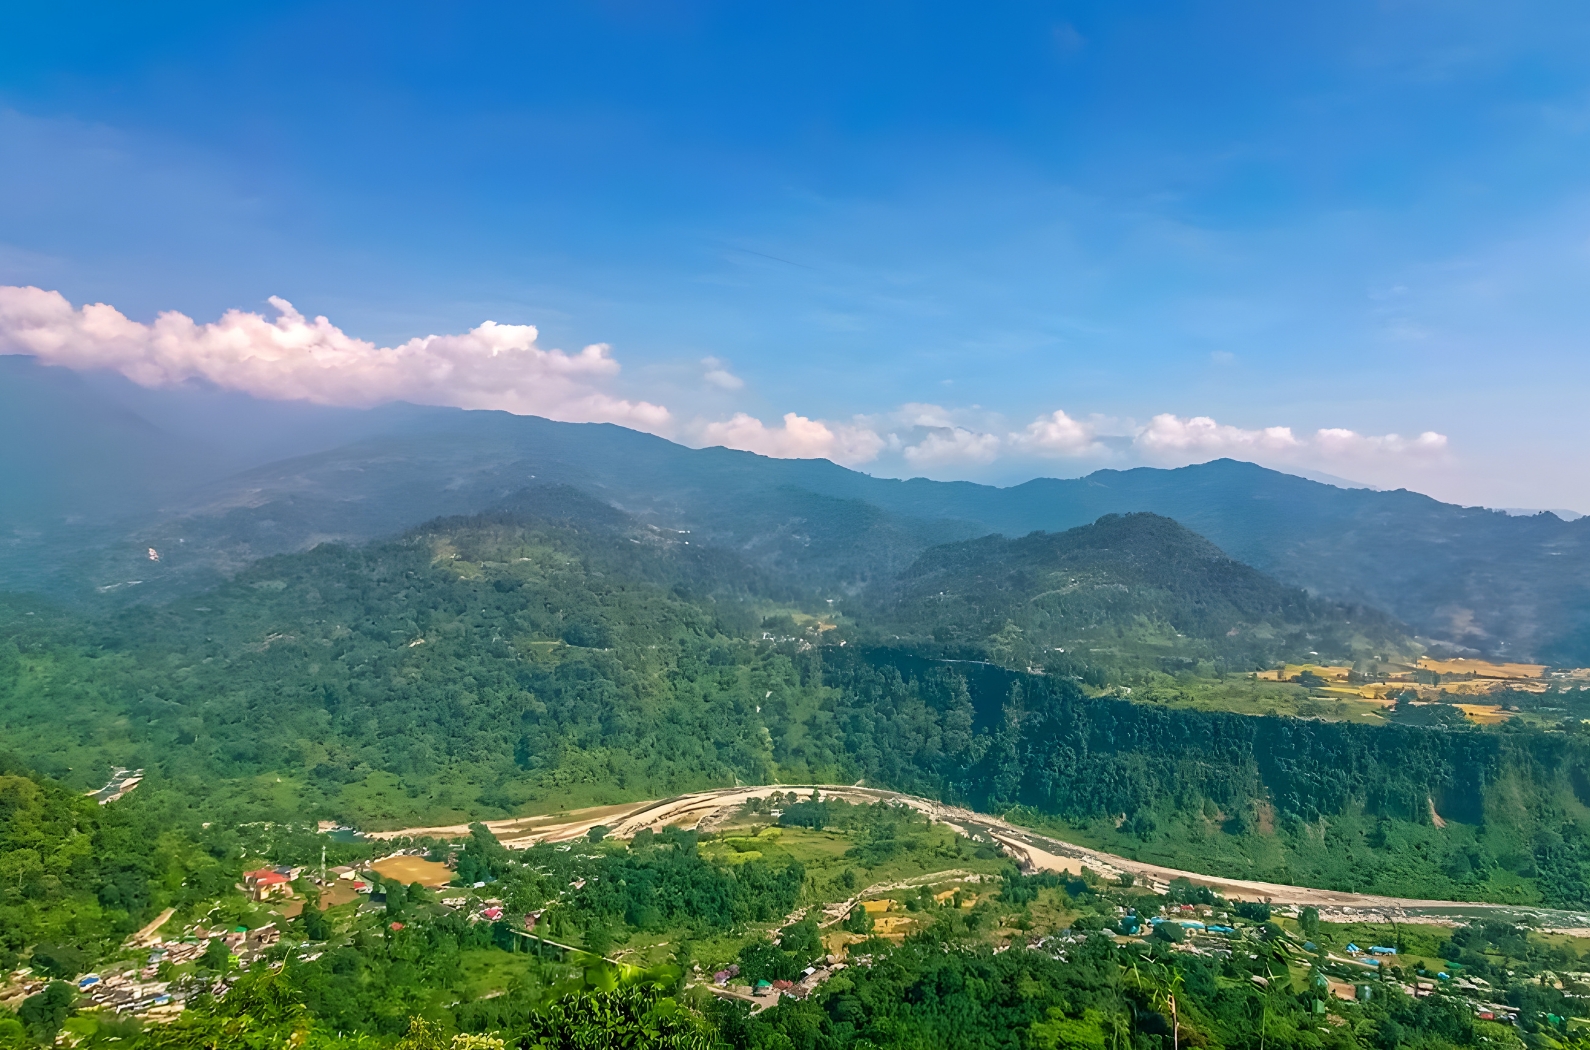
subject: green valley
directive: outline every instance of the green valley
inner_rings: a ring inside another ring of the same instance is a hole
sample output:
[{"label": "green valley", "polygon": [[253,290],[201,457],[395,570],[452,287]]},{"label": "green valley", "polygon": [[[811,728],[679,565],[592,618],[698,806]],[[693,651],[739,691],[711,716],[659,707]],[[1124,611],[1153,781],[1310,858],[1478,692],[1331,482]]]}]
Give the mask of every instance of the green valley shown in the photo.
[{"label": "green valley", "polygon": [[[1254,681],[1251,671],[1307,661],[1371,664],[1418,647],[1389,617],[1312,598],[1234,561],[1174,522],[1148,514],[1109,518],[1065,533],[950,543],[854,593],[833,595],[728,550],[652,526],[567,486],[524,490],[487,514],[436,520],[393,539],[258,559],[214,589],[92,617],[19,596],[0,604],[0,723],[15,754],[4,858],[11,958],[73,971],[116,958],[129,934],[169,907],[171,928],[199,929],[219,914],[249,930],[274,923],[292,952],[261,946],[224,1000],[192,998],[181,1022],[140,1036],[178,1047],[231,1025],[228,1002],[309,1019],[317,1039],[422,1040],[426,1032],[520,1032],[609,994],[615,1010],[681,1010],[679,1038],[779,1047],[799,1028],[846,1047],[868,1030],[941,1022],[889,1013],[887,983],[975,979],[1052,986],[1018,1025],[1036,1045],[1093,1043],[1117,1023],[1139,1032],[1158,1008],[1119,951],[1147,951],[1169,980],[1188,978],[1169,941],[1098,942],[1090,935],[1150,901],[1151,889],[1045,875],[1029,891],[997,842],[960,837],[904,811],[788,800],[751,808],[727,827],[504,850],[484,829],[407,843],[458,872],[459,891],[373,882],[389,903],[374,913],[361,898],[287,922],[229,890],[249,864],[271,863],[310,877],[320,848],[357,865],[378,847],[314,834],[315,822],[372,830],[562,812],[734,784],[863,783],[962,805],[1119,855],[1220,876],[1386,895],[1576,909],[1590,907],[1590,738],[1573,722],[1403,724],[1301,717],[1308,684]],[[730,965],[752,973],[790,974],[869,936],[871,965],[754,1019],[679,992]],[[624,961],[619,977],[578,977],[589,961],[513,958],[526,924],[563,948]],[[872,887],[899,885],[888,923],[822,912]],[[1300,941],[1285,948],[1296,989],[1261,1009],[1314,1010]],[[83,798],[119,767],[145,771],[134,791],[102,808]],[[1204,1031],[1248,1032],[1245,1007],[1197,1021]],[[991,953],[1069,932],[1065,951]],[[217,975],[185,963],[171,972],[190,992]],[[1247,981],[1246,972],[1231,953],[1207,979]],[[924,945],[950,947],[956,975],[940,974]],[[945,908],[949,884],[975,907]],[[1255,927],[1255,947],[1283,943]],[[324,890],[299,882],[311,905]]]}]

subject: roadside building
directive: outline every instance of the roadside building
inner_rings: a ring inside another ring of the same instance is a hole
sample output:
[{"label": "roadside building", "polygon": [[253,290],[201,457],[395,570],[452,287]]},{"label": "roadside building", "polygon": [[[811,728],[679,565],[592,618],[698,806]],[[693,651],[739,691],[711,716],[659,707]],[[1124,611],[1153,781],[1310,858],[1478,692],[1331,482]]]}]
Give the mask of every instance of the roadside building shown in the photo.
[{"label": "roadside building", "polygon": [[272,869],[260,869],[244,873],[244,885],[253,900],[262,901],[276,897],[291,895],[291,885],[287,875]]}]

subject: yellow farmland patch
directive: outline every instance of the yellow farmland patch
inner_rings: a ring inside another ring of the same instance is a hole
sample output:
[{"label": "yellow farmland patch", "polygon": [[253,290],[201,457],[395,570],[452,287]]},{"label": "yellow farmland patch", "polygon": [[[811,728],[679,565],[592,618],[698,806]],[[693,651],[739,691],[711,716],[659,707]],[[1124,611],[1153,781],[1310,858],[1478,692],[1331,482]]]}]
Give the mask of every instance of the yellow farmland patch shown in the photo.
[{"label": "yellow farmland patch", "polygon": [[1514,663],[1493,663],[1488,661],[1465,659],[1439,660],[1427,658],[1419,658],[1418,665],[1420,669],[1444,675],[1451,674],[1470,674],[1480,678],[1505,679],[1533,679],[1541,677],[1545,670],[1545,665]]},{"label": "yellow farmland patch", "polygon": [[1501,705],[1458,704],[1452,705],[1460,710],[1469,719],[1479,724],[1494,724],[1504,721],[1510,717],[1510,713],[1502,709]]}]

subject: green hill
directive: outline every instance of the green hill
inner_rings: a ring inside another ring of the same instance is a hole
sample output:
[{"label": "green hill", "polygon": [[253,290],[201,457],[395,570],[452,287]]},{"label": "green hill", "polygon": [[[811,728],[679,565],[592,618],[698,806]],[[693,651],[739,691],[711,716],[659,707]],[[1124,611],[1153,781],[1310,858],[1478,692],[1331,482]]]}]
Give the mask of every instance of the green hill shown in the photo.
[{"label": "green hill", "polygon": [[512,509],[431,524],[393,540],[358,548],[327,544],[306,553],[259,560],[218,589],[156,607],[139,607],[102,622],[77,621],[26,603],[10,603],[5,630],[15,643],[0,651],[0,715],[10,740],[48,771],[92,779],[112,765],[146,766],[203,794],[288,810],[346,814],[367,822],[506,812],[554,790],[565,800],[638,797],[775,774],[776,761],[752,700],[801,688],[787,656],[749,640],[762,621],[756,604],[776,600],[780,590],[735,555],[649,528],[570,490],[546,489],[520,495]]},{"label": "green hill", "polygon": [[1103,516],[1098,522],[1059,533],[1036,532],[1015,540],[996,535],[932,548],[895,579],[869,596],[878,631],[907,643],[963,651],[982,651],[1009,667],[1136,668],[1246,670],[1267,667],[1282,659],[1346,660],[1398,650],[1410,644],[1404,632],[1384,614],[1316,599],[1227,557],[1211,543],[1168,518],[1144,513]]},{"label": "green hill", "polygon": [[[441,520],[364,548],[332,544],[255,562],[227,583],[198,595],[89,621],[27,599],[0,602],[0,734],[29,764],[82,790],[99,786],[111,765],[147,768],[139,805],[169,798],[220,821],[340,819],[370,827],[445,822],[647,797],[730,783],[865,782],[1045,820],[1101,845],[1204,870],[1393,892],[1587,904],[1590,760],[1576,731],[1362,726],[1179,710],[1088,696],[1069,673],[1031,674],[947,658],[946,649],[1008,634],[1066,642],[1076,635],[1121,661],[1236,660],[1370,636],[1366,623],[1238,564],[1173,522],[1151,516],[1113,518],[1067,533],[949,545],[924,556],[878,609],[861,600],[832,628],[802,610],[805,598],[740,555],[646,524],[573,490],[545,487],[518,493],[489,514]],[[868,644],[868,636],[910,635],[886,648]]]}]

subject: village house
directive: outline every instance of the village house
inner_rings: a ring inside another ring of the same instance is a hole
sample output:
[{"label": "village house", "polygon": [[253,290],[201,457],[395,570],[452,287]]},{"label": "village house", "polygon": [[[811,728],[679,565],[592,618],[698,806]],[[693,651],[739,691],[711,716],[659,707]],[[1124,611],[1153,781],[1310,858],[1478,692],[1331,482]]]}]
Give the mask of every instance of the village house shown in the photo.
[{"label": "village house", "polygon": [[244,873],[244,887],[254,901],[263,901],[275,897],[290,896],[292,892],[288,875],[273,869],[260,869]]}]

